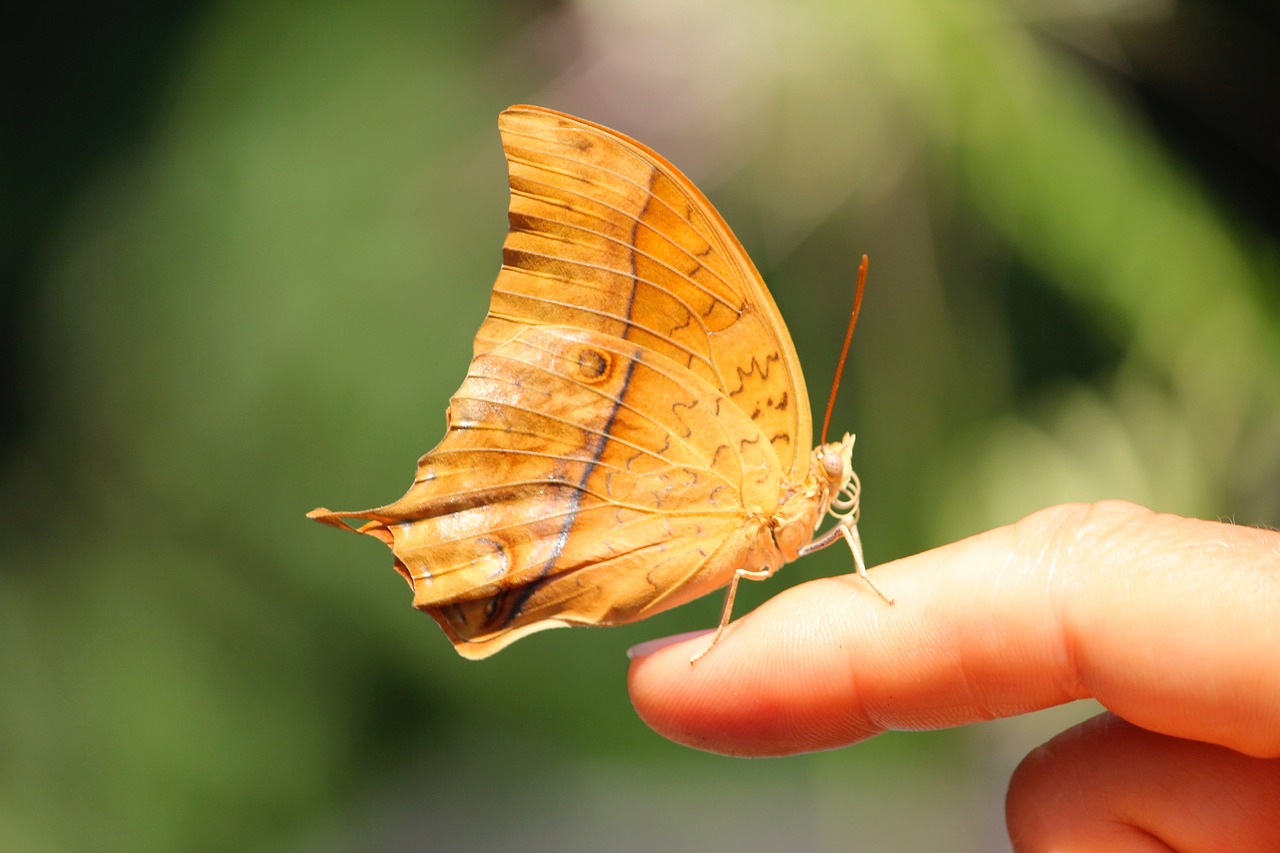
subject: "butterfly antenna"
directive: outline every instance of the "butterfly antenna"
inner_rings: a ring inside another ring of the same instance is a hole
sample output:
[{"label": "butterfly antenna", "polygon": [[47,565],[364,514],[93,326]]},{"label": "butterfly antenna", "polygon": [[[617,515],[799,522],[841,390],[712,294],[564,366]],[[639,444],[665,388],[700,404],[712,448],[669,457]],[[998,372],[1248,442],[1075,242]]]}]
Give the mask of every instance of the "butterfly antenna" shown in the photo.
[{"label": "butterfly antenna", "polygon": [[843,346],[837,366],[823,422],[820,444],[826,444],[828,429],[851,340],[858,316],[864,291],[868,267],[868,256],[863,254],[859,267],[852,311]]}]

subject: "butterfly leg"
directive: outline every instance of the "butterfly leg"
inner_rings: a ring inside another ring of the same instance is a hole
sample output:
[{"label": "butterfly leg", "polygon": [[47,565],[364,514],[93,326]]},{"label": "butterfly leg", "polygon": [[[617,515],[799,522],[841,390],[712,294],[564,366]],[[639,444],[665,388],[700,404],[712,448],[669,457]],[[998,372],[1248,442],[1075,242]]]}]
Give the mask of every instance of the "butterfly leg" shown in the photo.
[{"label": "butterfly leg", "polygon": [[895,600],[887,596],[870,577],[865,566],[860,538],[855,521],[851,516],[842,516],[840,522],[818,538],[800,549],[799,555],[804,556],[825,548],[842,538],[847,542],[852,552],[857,573],[886,603],[893,605]]},{"label": "butterfly leg", "polygon": [[693,665],[710,651],[718,641],[730,620],[739,582],[743,579],[754,580],[765,580],[772,576],[772,572],[767,569],[757,570],[739,569],[735,571],[727,593],[719,624],[707,645],[700,651],[691,657],[689,663]]},{"label": "butterfly leg", "polygon": [[895,600],[888,597],[870,577],[865,565],[860,538],[855,525],[840,524],[838,528],[851,549],[853,556],[857,573],[887,604],[893,605]]}]

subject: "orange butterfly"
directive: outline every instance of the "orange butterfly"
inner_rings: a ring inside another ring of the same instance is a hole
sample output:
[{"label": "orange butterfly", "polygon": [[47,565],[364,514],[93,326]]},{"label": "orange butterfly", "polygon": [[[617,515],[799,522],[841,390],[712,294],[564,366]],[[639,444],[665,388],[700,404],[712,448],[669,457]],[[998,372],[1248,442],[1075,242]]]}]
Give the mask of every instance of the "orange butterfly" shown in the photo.
[{"label": "orange butterfly", "polygon": [[[308,517],[348,530],[341,518],[367,519],[357,531],[379,538],[393,550],[396,570],[412,585],[415,606],[433,616],[464,658],[483,659],[525,635],[553,627],[629,623],[730,585],[717,638],[726,626],[739,580],[768,578],[785,563],[844,539],[851,548],[859,575],[868,580],[857,533],[858,483],[851,466],[853,435],[813,449],[809,398],[795,349],[775,303],[742,246],[703,194],[656,151],[603,126],[539,107],[515,106],[500,114],[499,126],[510,173],[510,227],[488,314],[475,339],[473,361],[448,410],[444,440],[419,460],[416,479],[404,497],[390,505],[354,513],[314,509]],[[815,541],[816,528],[829,512],[838,523]]]}]

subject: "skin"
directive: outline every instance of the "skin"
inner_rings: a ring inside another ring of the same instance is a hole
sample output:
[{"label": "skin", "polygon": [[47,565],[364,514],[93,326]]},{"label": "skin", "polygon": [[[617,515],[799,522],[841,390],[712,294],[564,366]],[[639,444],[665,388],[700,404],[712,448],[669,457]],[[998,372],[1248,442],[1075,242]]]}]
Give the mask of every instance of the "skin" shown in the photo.
[{"label": "skin", "polygon": [[1005,527],[878,567],[873,575],[898,604],[890,609],[853,575],[819,580],[787,590],[731,626],[710,654],[691,667],[688,658],[705,644],[704,632],[657,640],[633,649],[628,688],[639,715],[660,734],[683,745],[733,756],[780,756],[851,745],[887,730],[934,729],[1023,713],[1083,698],[1097,699],[1109,712],[1066,731],[1027,756],[1012,777],[1006,803],[1008,829],[1017,851],[1280,851],[1280,532],[1159,514],[1125,502],[1053,506]]}]

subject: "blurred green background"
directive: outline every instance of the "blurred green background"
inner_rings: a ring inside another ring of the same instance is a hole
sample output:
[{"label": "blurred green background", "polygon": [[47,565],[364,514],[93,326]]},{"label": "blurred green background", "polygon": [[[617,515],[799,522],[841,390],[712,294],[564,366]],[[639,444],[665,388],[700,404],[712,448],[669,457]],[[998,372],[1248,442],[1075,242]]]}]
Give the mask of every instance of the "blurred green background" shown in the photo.
[{"label": "blurred green background", "polygon": [[[858,255],[871,253],[870,285],[833,428],[857,432],[867,556],[874,564],[1004,523],[1051,502],[1118,497],[1201,517],[1280,525],[1280,17],[1271,3],[1136,0],[895,2],[662,0],[373,3],[143,2],[49,7],[32,29],[7,27],[0,201],[0,369],[7,401],[0,423],[0,850],[839,850],[1001,849],[1003,785],[1022,754],[1094,707],[1073,707],[941,733],[896,733],[835,753],[753,763],[704,755],[663,742],[635,717],[626,699],[624,650],[637,641],[715,623],[718,597],[628,628],[542,633],[479,665],[459,659],[429,618],[416,614],[383,546],[306,522],[307,509],[383,504],[408,487],[417,457],[437,442],[487,302],[506,225],[506,175],[494,119],[511,102],[543,103],[622,129],[666,154],[711,196],[760,266],[792,331],[818,408],[831,378]],[[851,569],[835,548],[745,590],[739,614],[790,584]]]}]

